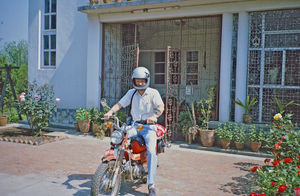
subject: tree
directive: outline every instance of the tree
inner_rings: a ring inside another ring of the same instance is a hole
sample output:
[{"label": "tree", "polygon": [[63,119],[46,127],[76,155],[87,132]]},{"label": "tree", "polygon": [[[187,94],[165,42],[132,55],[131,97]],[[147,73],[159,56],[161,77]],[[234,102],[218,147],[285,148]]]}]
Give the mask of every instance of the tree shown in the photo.
[{"label": "tree", "polygon": [[[5,44],[4,48],[0,51],[0,65],[2,68],[6,64],[20,67],[18,69],[14,69],[11,71],[11,75],[14,85],[15,90],[17,95],[23,92],[27,89],[27,84],[28,74],[28,45],[26,41],[21,41],[17,42],[13,41]],[[11,91],[11,86],[7,85],[5,98],[4,99],[4,111],[9,112],[9,121],[17,121],[18,119],[15,109],[14,111],[13,109],[15,106],[14,98]],[[6,74],[5,70],[0,70],[0,90],[2,91]]]}]

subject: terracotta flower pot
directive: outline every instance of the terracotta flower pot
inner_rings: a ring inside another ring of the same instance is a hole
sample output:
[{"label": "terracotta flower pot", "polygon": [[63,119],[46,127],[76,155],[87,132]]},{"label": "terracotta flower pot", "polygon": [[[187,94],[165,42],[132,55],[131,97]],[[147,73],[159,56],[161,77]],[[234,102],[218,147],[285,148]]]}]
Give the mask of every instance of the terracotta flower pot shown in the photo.
[{"label": "terracotta flower pot", "polygon": [[85,133],[89,132],[90,126],[90,120],[78,120],[78,124],[80,131],[81,132]]},{"label": "terracotta flower pot", "polygon": [[246,124],[251,124],[253,121],[253,117],[251,115],[247,114],[243,114],[243,122]]},{"label": "terracotta flower pot", "polygon": [[261,146],[261,142],[250,142],[250,149],[254,152],[258,152]]},{"label": "terracotta flower pot", "polygon": [[225,149],[229,149],[230,147],[230,145],[231,141],[224,140],[220,140],[222,148]]},{"label": "terracotta flower pot", "polygon": [[6,126],[7,122],[7,118],[9,117],[6,116],[0,116],[0,126]]},{"label": "terracotta flower pot", "polygon": [[202,145],[206,147],[210,147],[213,146],[213,145],[215,141],[215,133],[216,131],[214,130],[200,129],[200,136]]},{"label": "terracotta flower pot", "polygon": [[239,150],[240,150],[244,149],[244,144],[238,142],[234,142],[235,144],[236,149]]},{"label": "terracotta flower pot", "polygon": [[80,131],[78,123],[76,123],[78,122],[74,123],[74,126],[75,130]]}]

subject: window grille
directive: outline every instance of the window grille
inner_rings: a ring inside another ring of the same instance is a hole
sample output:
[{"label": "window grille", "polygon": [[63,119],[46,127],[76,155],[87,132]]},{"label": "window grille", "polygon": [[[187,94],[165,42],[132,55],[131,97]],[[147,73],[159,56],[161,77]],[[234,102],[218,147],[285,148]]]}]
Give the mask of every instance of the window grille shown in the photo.
[{"label": "window grille", "polygon": [[[293,10],[280,10],[261,12],[255,12],[251,13],[249,19],[250,24],[249,45],[248,78],[248,95],[252,97],[256,96],[260,103],[250,111],[254,114],[256,122],[270,122],[274,114],[280,111],[276,105],[275,98],[279,98],[284,105],[292,100],[300,104],[300,9],[295,9]],[[294,105],[287,108],[286,111],[293,114],[293,122],[300,123],[300,107]]]},{"label": "window grille", "polygon": [[56,0],[45,0],[44,3],[44,9],[43,24],[42,49],[43,52],[42,57],[42,67],[45,68],[54,68],[56,65]]}]

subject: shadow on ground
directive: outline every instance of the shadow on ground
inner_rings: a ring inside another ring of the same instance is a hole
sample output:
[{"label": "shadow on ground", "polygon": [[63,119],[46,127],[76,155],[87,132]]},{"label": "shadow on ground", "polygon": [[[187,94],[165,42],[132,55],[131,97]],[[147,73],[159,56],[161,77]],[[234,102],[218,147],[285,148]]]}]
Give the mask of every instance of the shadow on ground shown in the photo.
[{"label": "shadow on ground", "polygon": [[[69,189],[77,190],[78,191],[72,195],[77,196],[85,196],[90,195],[90,189],[92,182],[92,175],[88,174],[72,174],[68,176],[68,179],[62,184],[64,185]],[[122,182],[120,191],[120,195],[124,195],[128,194],[136,196],[141,196],[148,195],[144,193],[136,190],[137,189],[143,185],[139,183],[135,183],[127,181],[126,182]]]},{"label": "shadow on ground", "polygon": [[245,175],[244,175],[236,177],[232,177],[233,182],[231,182],[221,185],[222,186],[218,189],[221,190],[224,192],[231,193],[235,195],[249,195],[253,189],[253,188],[255,185],[255,183],[253,179],[254,175],[255,174],[251,172],[251,168],[254,166],[258,166],[258,164],[249,163],[245,162],[236,162],[238,163],[234,163],[235,167],[235,168],[239,168],[242,172],[243,171],[249,172]]}]

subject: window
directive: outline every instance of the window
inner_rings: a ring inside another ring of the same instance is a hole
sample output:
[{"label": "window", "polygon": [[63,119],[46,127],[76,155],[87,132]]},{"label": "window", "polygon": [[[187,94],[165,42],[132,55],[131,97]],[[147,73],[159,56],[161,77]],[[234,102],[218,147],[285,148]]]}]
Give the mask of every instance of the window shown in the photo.
[{"label": "window", "polygon": [[157,84],[165,84],[165,52],[156,52],[155,55],[154,72],[154,83]]},{"label": "window", "polygon": [[198,83],[198,51],[188,51],[186,55],[186,84],[189,85],[191,83],[195,85],[199,84]]},{"label": "window", "polygon": [[43,24],[42,49],[43,53],[42,55],[43,59],[42,62],[43,68],[52,67],[52,68],[56,66],[56,0],[45,0],[44,3],[44,9]]},{"label": "window", "polygon": [[[290,10],[278,10],[262,12],[256,12],[250,13],[250,30],[248,72],[248,94],[250,98],[256,96],[260,102],[250,111],[254,116],[255,121],[262,122],[268,122],[272,119],[273,115],[277,113],[278,109],[275,98],[279,99],[284,105],[291,101],[299,102],[300,88],[300,42],[298,41],[300,37],[300,25],[299,21],[300,15],[300,9],[292,9]],[[285,110],[292,113],[293,113],[293,122],[300,123],[300,106],[291,105]]]}]

